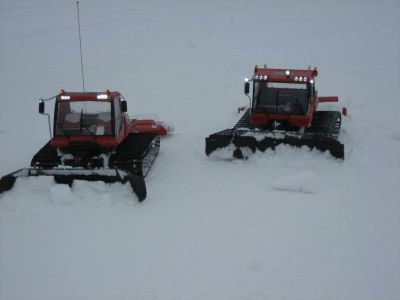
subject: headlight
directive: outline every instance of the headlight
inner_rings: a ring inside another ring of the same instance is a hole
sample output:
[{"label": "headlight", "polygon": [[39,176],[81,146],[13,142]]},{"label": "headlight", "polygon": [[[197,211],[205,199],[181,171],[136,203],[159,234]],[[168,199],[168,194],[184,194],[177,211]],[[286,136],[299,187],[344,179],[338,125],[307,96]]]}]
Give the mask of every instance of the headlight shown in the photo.
[{"label": "headlight", "polygon": [[99,94],[98,96],[97,94],[97,99],[102,100],[108,99],[108,95],[106,94]]}]

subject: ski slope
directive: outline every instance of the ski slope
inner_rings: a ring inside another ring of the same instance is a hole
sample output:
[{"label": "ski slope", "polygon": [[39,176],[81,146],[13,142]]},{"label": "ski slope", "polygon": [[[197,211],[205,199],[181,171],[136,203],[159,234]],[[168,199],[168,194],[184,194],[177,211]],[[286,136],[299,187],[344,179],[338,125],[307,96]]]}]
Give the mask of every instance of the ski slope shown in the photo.
[{"label": "ski slope", "polygon": [[[146,179],[148,198],[140,204],[128,185],[75,181],[72,187],[57,185],[50,178],[19,178],[13,190],[0,195],[0,299],[355,299],[400,299],[400,126],[397,118],[400,108],[400,3],[395,0],[371,1],[293,1],[172,1],[81,0],[80,7],[85,84],[88,91],[117,90],[124,94],[130,114],[157,114],[160,119],[174,124],[175,134],[162,139],[160,153]],[[69,91],[82,90],[76,8],[75,1],[25,0],[18,1],[2,0],[0,4],[0,105],[0,176],[28,166],[31,158],[49,138],[46,118],[37,113],[37,100],[55,95],[62,88]],[[233,126],[239,117],[236,108],[249,102],[243,94],[243,77],[251,75],[255,64],[271,67],[290,68],[318,67],[319,73],[316,84],[320,96],[339,96],[340,104],[348,108],[349,116],[343,119],[340,139],[345,145],[345,161],[335,160],[326,153],[281,146],[275,152],[257,153],[246,161],[229,161],[205,157],[205,137],[212,133]]]}]

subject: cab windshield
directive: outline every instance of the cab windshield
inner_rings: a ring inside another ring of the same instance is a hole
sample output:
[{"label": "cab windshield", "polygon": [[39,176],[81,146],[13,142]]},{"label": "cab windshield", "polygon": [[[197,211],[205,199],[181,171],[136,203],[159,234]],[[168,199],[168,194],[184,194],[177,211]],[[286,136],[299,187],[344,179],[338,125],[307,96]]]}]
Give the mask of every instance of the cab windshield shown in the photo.
[{"label": "cab windshield", "polygon": [[55,135],[73,136],[82,135],[103,136],[112,134],[111,109],[111,102],[87,101],[60,101],[57,105],[56,110]]},{"label": "cab windshield", "polygon": [[308,111],[308,100],[309,90],[306,83],[288,83],[266,82],[254,82],[254,108],[263,112],[270,113],[300,115],[306,115]]}]

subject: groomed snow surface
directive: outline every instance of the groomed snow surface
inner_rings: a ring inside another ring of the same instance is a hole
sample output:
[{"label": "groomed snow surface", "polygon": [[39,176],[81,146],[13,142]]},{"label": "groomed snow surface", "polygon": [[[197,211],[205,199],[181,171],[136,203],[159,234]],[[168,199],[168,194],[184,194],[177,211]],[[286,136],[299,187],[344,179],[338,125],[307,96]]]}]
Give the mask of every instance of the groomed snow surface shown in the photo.
[{"label": "groomed snow surface", "polygon": [[[147,178],[148,198],[140,204],[128,185],[77,181],[71,187],[55,184],[51,178],[19,178],[13,190],[0,195],[0,299],[362,299],[400,299],[400,129],[398,120],[400,69],[400,3],[394,0],[370,1],[223,1],[94,1],[80,1],[86,91],[119,90],[127,98],[129,114],[157,114],[161,120],[174,123],[175,134],[162,139],[160,153]],[[2,93],[0,116],[0,175],[28,166],[32,156],[48,140],[47,119],[37,114],[37,98],[53,96],[62,88],[70,91],[81,90],[79,47],[75,1],[21,1],[1,0],[0,5],[0,89]],[[204,156],[205,136],[233,125],[240,116],[235,113],[237,107],[248,103],[243,91],[243,77],[251,75],[255,63],[276,67],[304,68],[310,65],[319,67],[317,83],[320,96],[339,95],[340,105],[348,107],[349,117],[343,119],[340,139],[345,145],[345,161],[336,160],[326,153],[280,145],[275,152],[255,153],[247,161],[227,160]],[[52,113],[52,103],[46,102],[46,110]]]}]

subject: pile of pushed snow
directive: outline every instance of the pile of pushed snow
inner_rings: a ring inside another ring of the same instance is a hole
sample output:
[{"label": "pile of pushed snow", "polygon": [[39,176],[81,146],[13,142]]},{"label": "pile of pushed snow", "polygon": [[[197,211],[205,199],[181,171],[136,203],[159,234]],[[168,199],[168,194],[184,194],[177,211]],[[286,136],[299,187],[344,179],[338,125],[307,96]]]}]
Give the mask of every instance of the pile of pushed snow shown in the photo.
[{"label": "pile of pushed snow", "polygon": [[[340,159],[336,159],[330,154],[328,150],[324,151],[315,148],[311,149],[307,146],[297,147],[285,144],[281,144],[277,146],[276,145],[275,149],[269,148],[264,151],[265,152],[257,150],[254,153],[251,148],[247,147],[240,147],[240,151],[245,158],[253,161],[262,160],[268,157],[276,157],[280,160],[285,158],[294,159],[294,157],[299,157],[304,161],[302,162],[318,159],[342,161]],[[211,159],[220,160],[230,160],[235,159],[233,155],[237,148],[234,144],[229,144],[228,146],[214,150],[209,156]]]},{"label": "pile of pushed snow", "polygon": [[296,192],[311,193],[316,192],[316,177],[315,173],[311,170],[302,170],[292,174],[278,178],[272,181],[271,185],[275,190]]},{"label": "pile of pushed snow", "polygon": [[92,182],[79,180],[75,180],[70,188],[67,184],[57,184],[51,176],[40,176],[39,177],[17,178],[15,185],[10,191],[1,194],[2,201],[0,207],[6,207],[14,209],[25,208],[34,205],[45,206],[49,205],[55,207],[65,206],[92,207],[106,207],[119,203],[132,204],[138,202],[137,197],[133,192],[129,184],[115,183],[109,184],[99,181]]},{"label": "pile of pushed snow", "polygon": [[[320,178],[320,174],[325,174],[326,170],[333,170],[340,169],[343,165],[343,161],[332,157],[328,151],[323,152],[316,149],[311,150],[305,146],[299,148],[283,144],[277,146],[275,150],[267,149],[264,153],[257,150],[254,154],[249,148],[241,148],[242,153],[248,158],[244,160],[233,159],[232,154],[236,148],[232,145],[215,151],[209,156],[213,159],[223,159],[246,165],[250,169],[252,170],[253,178],[262,178],[264,182],[268,182],[271,189],[277,191],[295,192],[307,194],[315,193],[319,191],[319,186],[324,181]],[[242,170],[237,170],[237,172],[242,172]]]},{"label": "pile of pushed snow", "polygon": [[220,160],[229,160],[233,159],[233,154],[236,148],[233,144],[231,144],[227,146],[222,148],[219,148],[213,151],[209,156],[211,159]]}]

